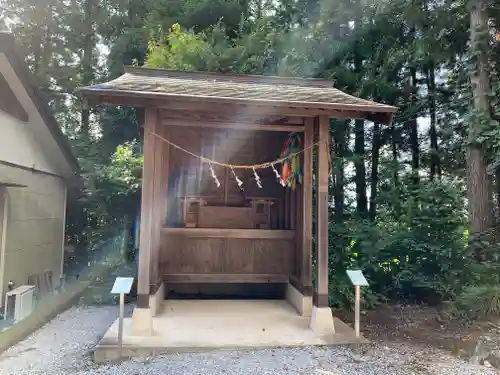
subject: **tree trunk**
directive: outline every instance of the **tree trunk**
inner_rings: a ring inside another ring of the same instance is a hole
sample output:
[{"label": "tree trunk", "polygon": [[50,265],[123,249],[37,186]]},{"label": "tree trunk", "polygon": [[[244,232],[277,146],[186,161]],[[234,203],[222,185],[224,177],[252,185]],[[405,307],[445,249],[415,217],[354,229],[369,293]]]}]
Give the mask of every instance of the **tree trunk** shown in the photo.
[{"label": "tree trunk", "polygon": [[356,194],[356,202],[357,212],[361,217],[365,217],[367,213],[367,203],[366,180],[365,153],[365,137],[364,133],[365,129],[365,124],[364,120],[359,120],[355,120],[355,146],[354,151]]},{"label": "tree trunk", "polygon": [[[410,126],[410,145],[412,158],[411,160],[411,164],[413,175],[414,183],[418,185],[419,179],[419,162],[420,158],[419,149],[418,124],[415,112],[411,115]],[[417,73],[416,68],[412,67],[410,70],[410,89],[409,94],[410,98],[410,102],[413,108],[415,108],[417,104]]]},{"label": "tree trunk", "polygon": [[[356,119],[354,126],[355,143],[354,148],[355,181],[356,187],[356,206],[357,214],[361,217],[366,217],[368,212],[367,203],[366,178],[365,155],[365,121],[361,119]],[[361,47],[357,41],[354,46],[354,69],[358,84],[361,84],[364,75],[363,66],[363,55],[361,52]],[[355,22],[355,28],[361,27],[362,20],[358,18]]]},{"label": "tree trunk", "polygon": [[371,175],[370,194],[370,198],[369,217],[371,221],[375,221],[376,217],[376,202],[378,190],[378,174],[379,158],[381,143],[380,130],[380,126],[378,123],[374,123],[372,144],[371,163]]},{"label": "tree trunk", "polygon": [[391,125],[391,148],[393,160],[393,167],[392,165],[393,171],[393,182],[395,187],[398,188],[399,186],[398,162],[398,154],[397,147],[398,139],[397,130],[393,122]]},{"label": "tree trunk", "polygon": [[497,226],[499,224],[500,208],[500,168],[495,169],[495,182],[496,208],[495,217],[497,218],[496,221]]},{"label": "tree trunk", "polygon": [[[94,6],[94,0],[87,0],[84,5],[84,13],[85,31],[82,62],[82,85],[86,86],[92,83],[93,77],[92,61],[93,51],[93,26],[92,13]],[[86,138],[89,139],[90,126],[89,121],[90,113],[88,108],[84,107],[82,110],[81,119],[81,135]]]},{"label": "tree trunk", "polygon": [[347,125],[345,121],[335,128],[334,133],[334,156],[333,160],[334,186],[334,210],[335,214],[334,217],[336,223],[340,223],[343,221],[344,213],[344,187],[345,183],[344,168],[344,161],[346,142],[346,131]]},{"label": "tree trunk", "polygon": [[[469,133],[470,143],[467,154],[468,205],[471,235],[476,236],[483,234],[493,226],[493,211],[491,181],[487,173],[487,166],[482,147],[477,140],[481,125],[481,120],[476,117],[474,121],[469,125]],[[470,19],[470,34],[472,54],[476,57],[477,69],[471,71],[471,81],[474,99],[474,111],[479,117],[490,116],[488,94],[490,89],[488,72],[487,68],[488,64],[487,50],[488,46],[483,35],[486,31],[488,26],[488,18],[484,1],[479,0],[471,2]]]},{"label": "tree trunk", "polygon": [[433,179],[437,175],[440,179],[441,175],[441,171],[439,155],[438,142],[436,118],[436,96],[435,73],[434,61],[430,61],[427,68],[426,75],[426,81],[428,92],[428,102],[430,117],[430,127],[429,131],[430,141],[430,178]]}]

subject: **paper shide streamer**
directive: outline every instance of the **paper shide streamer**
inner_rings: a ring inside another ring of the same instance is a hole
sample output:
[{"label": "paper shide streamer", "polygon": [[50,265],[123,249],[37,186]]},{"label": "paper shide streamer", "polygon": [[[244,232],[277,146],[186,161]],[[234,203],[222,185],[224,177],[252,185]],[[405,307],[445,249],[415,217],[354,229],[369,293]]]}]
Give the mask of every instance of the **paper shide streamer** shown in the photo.
[{"label": "paper shide streamer", "polygon": [[217,177],[211,164],[209,164],[209,168],[211,173],[212,178],[213,178],[215,183],[217,187],[220,187],[221,185]]},{"label": "paper shide streamer", "polygon": [[262,184],[260,178],[257,173],[254,167],[253,169],[254,175],[256,183],[259,188],[262,188]]},{"label": "paper shide streamer", "polygon": [[285,183],[281,177],[280,173],[276,169],[274,164],[271,165],[273,172],[274,172],[277,179],[280,183],[282,187],[285,187]]},{"label": "paper shide streamer", "polygon": [[243,183],[238,177],[235,172],[233,168],[231,166],[231,171],[241,191],[244,191],[243,187]]}]

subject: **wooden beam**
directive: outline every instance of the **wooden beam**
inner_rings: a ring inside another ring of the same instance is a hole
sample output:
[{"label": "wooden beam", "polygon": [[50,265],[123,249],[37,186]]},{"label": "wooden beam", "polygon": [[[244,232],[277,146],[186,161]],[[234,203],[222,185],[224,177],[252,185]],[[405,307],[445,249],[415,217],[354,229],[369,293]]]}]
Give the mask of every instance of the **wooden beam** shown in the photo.
[{"label": "wooden beam", "polygon": [[283,239],[288,239],[293,240],[296,232],[288,230],[258,229],[230,229],[208,228],[163,228],[162,232],[167,235],[183,236],[189,238],[230,238],[253,239],[274,239],[278,240]]},{"label": "wooden beam", "polygon": [[374,116],[383,124],[387,123],[392,116],[392,112],[384,112],[378,113],[367,110],[353,109],[315,108],[308,108],[292,106],[278,106],[258,104],[227,103],[207,102],[199,98],[197,102],[193,101],[186,101],[181,98],[177,99],[152,97],[143,97],[119,95],[100,94],[86,94],[85,98],[91,106],[102,104],[106,104],[130,107],[158,107],[167,110],[180,110],[196,112],[204,112],[233,115],[251,115],[262,118],[270,116],[292,116],[303,117],[328,116],[333,118],[364,119],[369,119]]},{"label": "wooden beam", "polygon": [[316,124],[318,128],[317,164],[316,177],[316,190],[317,194],[316,213],[317,232],[316,241],[316,287],[313,299],[314,305],[318,307],[328,307],[328,215],[328,207],[329,203],[328,198],[329,164],[329,119],[325,115],[317,119]]},{"label": "wooden beam", "polygon": [[154,205],[154,186],[155,160],[156,138],[148,131],[156,132],[157,120],[157,108],[147,108],[145,116],[145,127],[148,132],[145,133],[144,144],[144,159],[142,179],[141,212],[140,239],[138,274],[137,308],[149,308],[149,296],[151,273],[150,275],[151,265],[151,256],[153,243],[154,239],[152,235],[154,226],[153,209]]},{"label": "wooden beam", "polygon": [[217,123],[223,123],[230,124],[234,123],[245,124],[255,124],[288,125],[298,125],[303,126],[304,124],[303,118],[292,116],[294,117],[272,116],[262,117],[257,112],[257,115],[250,113],[239,113],[235,112],[229,113],[227,110],[222,113],[214,112],[212,107],[211,111],[190,110],[184,109],[180,110],[170,109],[162,109],[159,114],[160,118],[164,118],[184,120],[199,121]]},{"label": "wooden beam", "polygon": [[287,283],[289,279],[289,275],[283,274],[233,274],[222,273],[218,274],[167,274],[163,276],[164,281],[171,283]]},{"label": "wooden beam", "polygon": [[197,121],[180,119],[162,118],[162,125],[173,126],[196,127],[211,128],[256,131],[267,131],[290,132],[302,132],[305,128],[300,125],[287,125],[265,124],[240,123],[234,122],[229,123],[205,121],[201,120]]},{"label": "wooden beam", "polygon": [[313,140],[314,124],[313,119],[309,118],[305,121],[304,146],[305,150],[303,154],[304,163],[303,170],[303,177],[302,200],[301,204],[302,210],[302,221],[301,225],[302,231],[301,255],[300,280],[303,287],[308,287],[312,286],[312,201],[312,187],[313,149],[312,150]]}]

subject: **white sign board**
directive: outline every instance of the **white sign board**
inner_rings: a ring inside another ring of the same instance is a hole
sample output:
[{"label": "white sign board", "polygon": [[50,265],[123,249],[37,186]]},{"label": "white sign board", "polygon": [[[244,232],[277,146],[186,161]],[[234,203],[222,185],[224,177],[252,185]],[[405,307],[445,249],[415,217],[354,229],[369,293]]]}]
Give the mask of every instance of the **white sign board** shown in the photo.
[{"label": "white sign board", "polygon": [[126,294],[130,293],[130,292],[134,279],[133,277],[117,277],[115,281],[112,289],[110,293],[113,294]]},{"label": "white sign board", "polygon": [[352,284],[356,286],[367,286],[369,285],[367,281],[362,272],[363,271],[357,270],[346,270],[347,274]]}]

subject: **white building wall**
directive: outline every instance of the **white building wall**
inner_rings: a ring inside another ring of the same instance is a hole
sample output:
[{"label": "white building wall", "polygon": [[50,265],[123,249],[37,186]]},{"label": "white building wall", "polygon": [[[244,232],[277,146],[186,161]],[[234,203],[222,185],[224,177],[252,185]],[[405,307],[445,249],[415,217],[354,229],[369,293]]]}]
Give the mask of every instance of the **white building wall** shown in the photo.
[{"label": "white building wall", "polygon": [[4,194],[4,202],[7,206],[6,225],[3,254],[0,258],[3,262],[0,266],[0,278],[1,301],[3,301],[7,288],[7,284],[11,279],[18,286],[26,284],[30,275],[36,275],[43,276],[44,272],[51,271],[53,286],[58,287],[62,269],[65,214],[66,190],[66,183],[61,178],[0,164],[0,180],[10,180],[28,187],[11,187],[3,188]]}]

